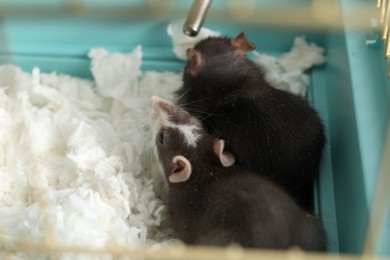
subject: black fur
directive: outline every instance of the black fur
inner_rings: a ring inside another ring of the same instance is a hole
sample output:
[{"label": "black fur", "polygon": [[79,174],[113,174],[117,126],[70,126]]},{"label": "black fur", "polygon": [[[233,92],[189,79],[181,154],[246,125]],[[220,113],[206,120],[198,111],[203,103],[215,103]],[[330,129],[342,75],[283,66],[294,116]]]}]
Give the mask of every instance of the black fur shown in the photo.
[{"label": "black fur", "polygon": [[273,88],[266,80],[261,70],[242,53],[237,52],[231,44],[231,39],[215,37],[203,40],[196,44],[194,49],[202,56],[202,65],[199,73],[195,76],[188,72],[189,64],[186,66],[183,77],[183,86],[177,92],[177,104],[201,120],[204,126],[208,132],[225,140],[227,146],[236,156],[238,162],[243,168],[260,172],[269,179],[280,185],[302,206],[306,209],[312,209],[312,185],[318,171],[321,155],[325,142],[323,126],[317,114],[304,99],[287,92]]},{"label": "black fur", "polygon": [[[164,134],[163,142],[161,142],[161,132],[156,136],[157,151],[167,179],[172,169],[172,159],[178,155],[186,157],[192,165],[192,174],[187,181],[179,183],[169,183],[168,194],[168,211],[176,237],[188,244],[201,244],[209,246],[223,246],[236,243],[244,247],[254,248],[285,249],[296,246],[309,251],[326,251],[326,236],[320,221],[314,216],[305,212],[278,186],[251,171],[243,170],[238,164],[226,168],[222,166],[212,147],[215,139],[202,129],[198,131],[200,137],[196,147],[189,147],[182,136],[176,128],[163,127],[160,131]],[[170,115],[173,120],[179,118],[186,119],[182,116],[178,116],[176,110],[169,110],[176,115]]]}]

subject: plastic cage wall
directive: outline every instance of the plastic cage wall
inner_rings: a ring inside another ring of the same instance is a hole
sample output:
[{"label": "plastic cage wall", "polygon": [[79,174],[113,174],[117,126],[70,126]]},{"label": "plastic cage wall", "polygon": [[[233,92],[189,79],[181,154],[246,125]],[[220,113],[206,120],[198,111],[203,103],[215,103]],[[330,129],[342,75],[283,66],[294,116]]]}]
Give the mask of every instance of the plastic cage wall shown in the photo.
[{"label": "plastic cage wall", "polygon": [[[310,85],[307,98],[318,111],[325,125],[328,143],[323,156],[320,176],[315,188],[315,207],[323,222],[329,238],[329,252],[335,253],[365,255],[375,254],[390,256],[390,216],[389,212],[390,196],[387,186],[390,181],[389,157],[390,159],[389,108],[390,93],[386,44],[381,39],[388,35],[387,25],[390,2],[385,0],[380,1],[366,0],[322,0],[284,0],[272,1],[260,0],[230,1],[214,0],[210,8],[205,26],[227,35],[234,35],[244,30],[261,52],[278,55],[288,51],[295,36],[302,35],[326,50],[327,63],[310,71]],[[0,64],[12,63],[29,72],[37,65],[44,72],[55,71],[77,76],[90,78],[88,50],[99,45],[111,51],[126,52],[141,44],[143,49],[143,70],[170,71],[179,72],[184,64],[173,55],[170,38],[166,35],[166,27],[172,20],[184,18],[193,1],[168,1],[148,0],[83,1],[47,0],[34,1],[4,0],[0,3]],[[259,254],[269,257],[286,257],[285,253],[254,252],[235,248],[220,251],[206,248],[196,249],[178,247],[176,253],[165,248],[159,253],[152,253],[146,248],[108,247],[109,254],[158,257],[182,259],[183,254],[190,258],[211,259],[217,255],[230,254],[231,259],[251,259]],[[69,252],[78,253],[82,248],[48,244],[29,244],[22,241],[14,250],[59,254]],[[312,259],[316,256],[293,251],[291,256]],[[86,253],[105,255],[105,250],[85,249]],[[192,249],[190,257],[186,252]]]}]

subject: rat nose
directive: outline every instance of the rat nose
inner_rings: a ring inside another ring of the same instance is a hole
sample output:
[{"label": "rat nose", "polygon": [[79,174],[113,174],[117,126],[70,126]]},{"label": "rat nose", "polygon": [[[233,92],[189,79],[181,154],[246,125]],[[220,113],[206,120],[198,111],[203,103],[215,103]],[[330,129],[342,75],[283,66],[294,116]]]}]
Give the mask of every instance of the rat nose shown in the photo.
[{"label": "rat nose", "polygon": [[165,100],[157,96],[152,96],[150,100],[152,106],[156,105],[160,104],[159,103],[164,101]]},{"label": "rat nose", "polygon": [[202,26],[208,11],[209,7],[211,4],[212,0],[194,0],[189,12],[187,15],[187,18],[184,24],[183,28],[183,32],[187,35],[193,37],[197,36]]}]

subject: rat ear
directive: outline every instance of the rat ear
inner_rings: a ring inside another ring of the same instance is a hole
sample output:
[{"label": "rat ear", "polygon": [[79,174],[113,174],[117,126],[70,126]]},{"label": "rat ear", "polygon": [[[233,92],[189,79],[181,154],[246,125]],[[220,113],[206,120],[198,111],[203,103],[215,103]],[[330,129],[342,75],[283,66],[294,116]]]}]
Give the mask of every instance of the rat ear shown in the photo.
[{"label": "rat ear", "polygon": [[253,43],[249,42],[246,37],[244,32],[241,32],[241,33],[231,40],[231,43],[234,48],[238,50],[246,52],[254,50],[256,47]]},{"label": "rat ear", "polygon": [[231,152],[225,151],[224,150],[225,145],[225,141],[221,139],[215,139],[214,143],[213,144],[213,150],[214,152],[218,157],[221,163],[224,167],[228,167],[233,165],[235,162],[235,157]]},{"label": "rat ear", "polygon": [[189,72],[193,75],[197,75],[200,70],[202,61],[201,54],[194,49],[192,48],[188,48],[186,52],[187,57],[189,65]]},{"label": "rat ear", "polygon": [[180,156],[176,156],[172,159],[173,167],[173,168],[168,178],[171,183],[176,183],[183,182],[187,181],[190,177],[192,170],[191,163],[183,156],[178,155]]}]

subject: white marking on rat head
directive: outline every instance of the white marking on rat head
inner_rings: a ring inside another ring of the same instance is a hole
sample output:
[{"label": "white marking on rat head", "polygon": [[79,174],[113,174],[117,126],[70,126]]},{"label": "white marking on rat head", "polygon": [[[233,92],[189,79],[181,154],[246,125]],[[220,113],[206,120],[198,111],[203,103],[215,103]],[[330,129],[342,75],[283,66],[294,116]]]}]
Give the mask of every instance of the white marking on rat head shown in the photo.
[{"label": "white marking on rat head", "polygon": [[188,114],[188,117],[193,117],[179,107],[159,97],[153,96],[151,99],[152,112],[152,116],[155,122],[159,124],[158,128],[170,128],[178,130],[183,136],[185,141],[188,146],[196,147],[198,141],[200,137],[199,131],[201,130],[201,124],[196,118],[192,118],[188,124],[182,124],[173,122],[172,117],[172,113],[184,113]]},{"label": "white marking on rat head", "polygon": [[169,115],[164,111],[163,110],[161,119],[159,120],[160,126],[161,127],[170,128],[175,129],[183,135],[185,141],[188,146],[196,147],[198,141],[201,135],[197,132],[201,129],[198,125],[182,124],[176,124],[173,122],[169,120]]},{"label": "white marking on rat head", "polygon": [[184,138],[186,142],[189,146],[196,147],[198,139],[200,138],[200,134],[198,133],[199,127],[196,125],[175,125],[174,127],[179,130],[180,133],[183,134]]}]

